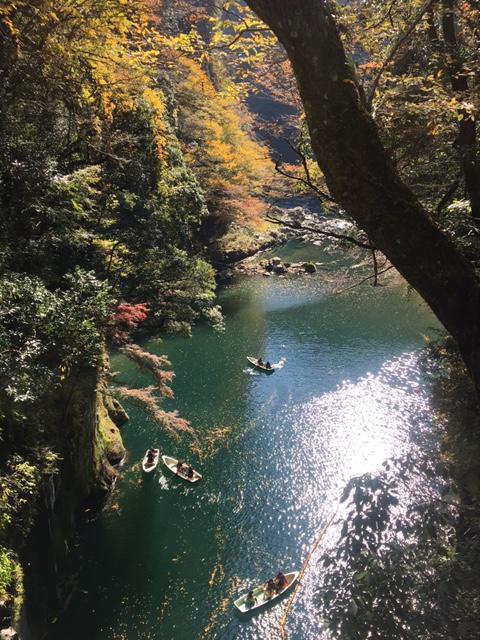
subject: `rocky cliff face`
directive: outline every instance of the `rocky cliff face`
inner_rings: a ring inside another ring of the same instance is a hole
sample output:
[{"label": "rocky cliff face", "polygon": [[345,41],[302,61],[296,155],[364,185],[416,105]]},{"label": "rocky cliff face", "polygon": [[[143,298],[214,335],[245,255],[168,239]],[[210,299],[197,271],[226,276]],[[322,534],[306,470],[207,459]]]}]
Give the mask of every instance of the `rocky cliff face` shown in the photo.
[{"label": "rocky cliff face", "polygon": [[43,489],[35,524],[24,549],[19,553],[24,570],[25,600],[18,633],[23,640],[37,640],[43,636],[48,625],[67,604],[75,588],[78,565],[74,544],[77,524],[87,504],[99,500],[106,495],[114,483],[118,473],[115,467],[123,460],[125,453],[119,428],[129,418],[120,404],[109,396],[105,380],[106,367],[102,367],[99,371],[91,371],[81,377],[74,386],[60,394],[55,412],[58,419],[55,428],[55,449],[62,455],[58,473],[50,477]]}]

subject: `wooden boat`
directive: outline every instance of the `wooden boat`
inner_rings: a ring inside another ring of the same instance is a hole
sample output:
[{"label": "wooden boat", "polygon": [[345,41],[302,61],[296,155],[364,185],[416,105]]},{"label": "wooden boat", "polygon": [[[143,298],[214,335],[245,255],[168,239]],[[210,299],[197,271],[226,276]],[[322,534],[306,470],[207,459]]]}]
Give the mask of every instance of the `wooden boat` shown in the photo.
[{"label": "wooden boat", "polygon": [[269,368],[264,365],[260,364],[259,365],[258,359],[251,356],[247,356],[247,359],[251,365],[252,364],[255,367],[267,373],[272,373],[276,370],[272,367]]},{"label": "wooden boat", "polygon": [[153,474],[153,473],[157,466],[159,461],[159,449],[154,449],[154,456],[152,461],[149,461],[148,456],[148,449],[142,461],[142,469],[144,473],[149,474]]},{"label": "wooden boat", "polygon": [[167,456],[163,455],[162,459],[164,463],[170,470],[174,474],[186,481],[192,483],[198,482],[202,477],[195,469],[192,478],[188,478],[186,471],[187,471],[188,465],[187,463],[184,463],[180,471],[177,470],[177,466],[178,460],[172,457]]},{"label": "wooden boat", "polygon": [[240,612],[245,613],[253,611],[275,601],[277,599],[283,594],[291,588],[298,578],[299,572],[292,572],[284,574],[288,584],[278,593],[267,599],[265,589],[266,583],[253,589],[252,591],[256,601],[255,605],[249,606],[246,603],[248,592],[241,596],[241,597],[234,601],[234,605]]}]

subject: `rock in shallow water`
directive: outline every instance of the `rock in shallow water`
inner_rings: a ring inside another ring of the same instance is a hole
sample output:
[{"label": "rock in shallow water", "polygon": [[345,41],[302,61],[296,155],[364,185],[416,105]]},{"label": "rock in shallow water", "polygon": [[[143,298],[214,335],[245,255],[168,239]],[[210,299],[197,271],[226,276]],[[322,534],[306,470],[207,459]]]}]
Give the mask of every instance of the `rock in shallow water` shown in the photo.
[{"label": "rock in shallow water", "polygon": [[287,269],[284,265],[280,264],[279,265],[275,265],[273,268],[273,272],[278,275],[281,275],[287,273]]}]

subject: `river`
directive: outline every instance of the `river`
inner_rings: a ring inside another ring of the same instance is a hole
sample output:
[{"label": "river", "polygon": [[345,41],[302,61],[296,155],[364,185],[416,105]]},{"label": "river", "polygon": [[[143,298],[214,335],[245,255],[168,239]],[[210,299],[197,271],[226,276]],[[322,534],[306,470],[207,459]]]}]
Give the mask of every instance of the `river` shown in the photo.
[{"label": "river", "polygon": [[[188,439],[178,444],[154,426],[139,408],[128,406],[131,420],[122,430],[129,455],[107,508],[83,527],[80,541],[83,564],[76,595],[49,635],[52,640],[194,640],[275,639],[284,604],[243,619],[232,608],[232,598],[276,573],[300,567],[316,537],[337,507],[341,491],[352,476],[378,470],[384,460],[417,447],[420,433],[427,440],[434,427],[430,417],[428,391],[417,363],[424,336],[439,331],[439,324],[419,297],[399,281],[377,288],[366,285],[335,294],[337,287],[346,288],[366,275],[361,268],[344,273],[352,258],[314,246],[293,242],[275,253],[291,260],[314,260],[320,262],[318,273],[300,278],[248,277],[221,291],[220,300],[225,316],[225,333],[217,334],[204,325],[194,329],[192,337],[149,338],[142,344],[155,352],[169,355],[176,375],[173,386],[176,398],[164,406],[176,409],[196,428],[202,453],[190,451]],[[289,640],[316,640],[325,634],[314,603],[320,568],[317,561],[323,545],[333,542],[339,525],[334,523],[313,558],[286,626]],[[151,482],[142,481],[138,464],[148,445],[157,445],[163,453],[190,459],[204,476],[196,486],[189,486],[162,469]],[[119,372],[115,382],[144,387],[150,380],[121,355],[112,354],[112,368]],[[248,354],[260,355],[280,366],[274,374],[266,375],[245,366]]]}]

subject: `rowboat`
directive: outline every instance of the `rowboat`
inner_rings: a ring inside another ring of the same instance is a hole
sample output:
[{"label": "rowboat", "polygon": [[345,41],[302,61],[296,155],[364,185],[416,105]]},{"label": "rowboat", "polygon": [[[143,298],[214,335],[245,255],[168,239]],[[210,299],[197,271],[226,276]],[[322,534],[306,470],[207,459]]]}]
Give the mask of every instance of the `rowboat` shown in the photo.
[{"label": "rowboat", "polygon": [[299,572],[292,572],[284,574],[288,584],[279,592],[269,598],[266,596],[266,592],[265,590],[266,584],[258,586],[252,590],[256,603],[250,606],[246,603],[248,592],[242,595],[241,597],[234,601],[234,605],[241,613],[247,613],[262,607],[274,601],[291,588],[298,578]]},{"label": "rowboat", "polygon": [[272,366],[269,368],[264,365],[260,364],[259,365],[258,359],[251,356],[247,356],[247,359],[251,365],[252,364],[255,367],[267,373],[272,373],[275,371]]},{"label": "rowboat", "polygon": [[197,471],[193,470],[193,475],[190,479],[187,475],[188,464],[184,463],[179,471],[177,467],[178,460],[172,457],[166,456],[161,456],[164,463],[170,470],[174,474],[186,481],[192,483],[198,482],[202,477]]},{"label": "rowboat", "polygon": [[148,454],[149,450],[148,449],[142,461],[142,469],[144,473],[148,474],[152,474],[156,468],[158,464],[159,458],[159,449],[154,449],[154,453],[153,460],[149,462]]}]

